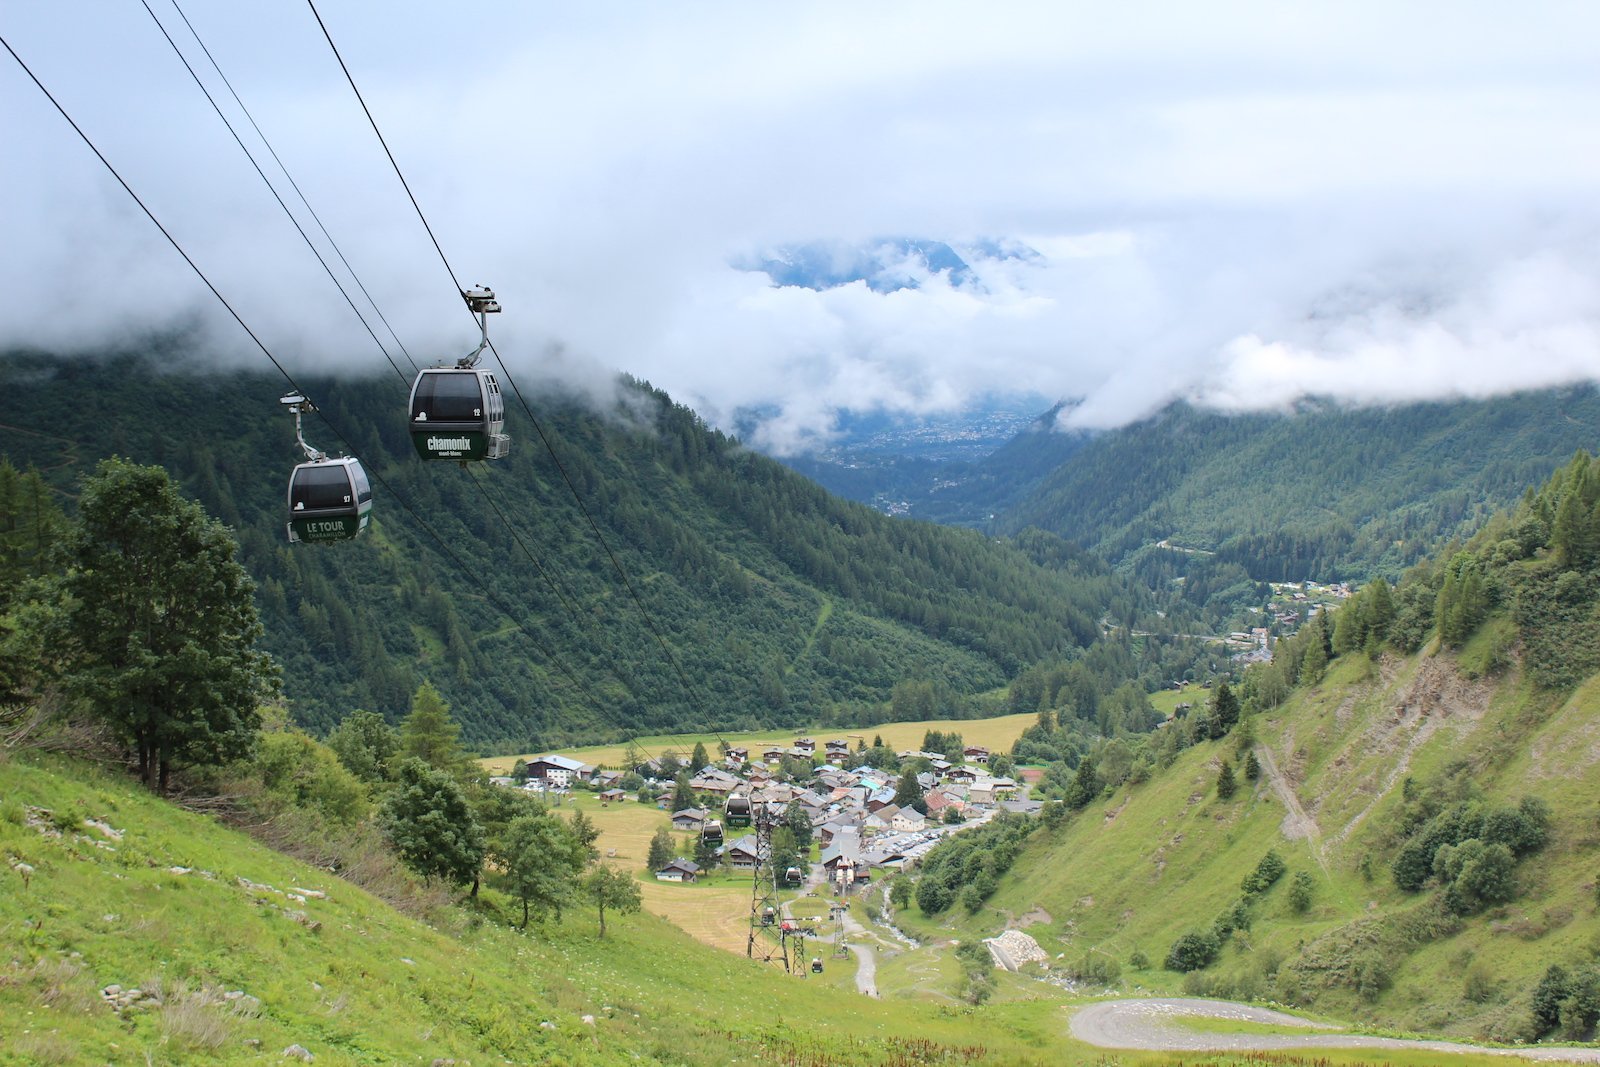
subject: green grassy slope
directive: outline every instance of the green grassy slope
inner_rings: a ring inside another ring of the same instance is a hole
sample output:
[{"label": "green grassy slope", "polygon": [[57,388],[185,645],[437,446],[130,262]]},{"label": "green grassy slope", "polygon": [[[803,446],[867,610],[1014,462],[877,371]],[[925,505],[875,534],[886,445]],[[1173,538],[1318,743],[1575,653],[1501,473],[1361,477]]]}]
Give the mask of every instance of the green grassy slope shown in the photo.
[{"label": "green grassy slope", "polygon": [[[1522,1030],[1531,989],[1550,962],[1575,966],[1593,960],[1600,936],[1594,874],[1600,851],[1595,813],[1600,802],[1600,678],[1563,697],[1534,690],[1519,679],[1469,680],[1448,655],[1426,653],[1373,666],[1362,657],[1344,657],[1321,683],[1257,723],[1259,752],[1304,811],[1305,823],[1294,817],[1268,773],[1224,803],[1214,793],[1219,759],[1235,756],[1234,738],[1198,744],[1150,781],[1095,803],[1052,835],[1036,836],[982,913],[943,920],[947,936],[989,933],[1026,916],[1042,946],[1068,966],[1093,953],[1117,962],[1124,987],[1282,1000],[1374,1025],[1478,1038],[1514,1039]],[[1407,779],[1422,787],[1453,774],[1491,803],[1514,804],[1527,794],[1546,800],[1553,814],[1549,844],[1516,867],[1520,893],[1514,902],[1460,920],[1444,916],[1433,891],[1408,895],[1395,887],[1388,866],[1399,843],[1394,830]],[[1253,905],[1251,928],[1230,938],[1218,962],[1189,978],[1161,967],[1169,948],[1182,933],[1204,929],[1242,897],[1240,884],[1270,847],[1284,857],[1290,872]],[[1304,915],[1288,905],[1289,881],[1298,870],[1314,876],[1314,902]],[[912,917],[907,929],[934,932],[938,926]],[[1359,990],[1355,973],[1364,966],[1373,982]],[[1151,962],[1142,969],[1129,963],[1137,951]]]},{"label": "green grassy slope", "polygon": [[[0,1020],[0,1064],[280,1062],[282,1050],[300,1043],[322,1064],[456,1062],[586,1064],[645,1063],[906,1064],[916,1062],[1028,1063],[1092,1061],[1093,1054],[1064,1040],[1059,999],[978,1009],[883,1003],[839,992],[837,983],[782,976],[768,966],[695,944],[675,928],[644,915],[613,919],[603,940],[586,910],[524,934],[498,922],[492,894],[478,914],[441,910],[433,927],[405,917],[346,881],[281,856],[202,816],[180,810],[88,765],[0,757]],[[118,1015],[100,994],[112,983],[161,996]],[[296,901],[288,895],[299,888],[327,894]],[[121,837],[86,825],[100,821]]]}]

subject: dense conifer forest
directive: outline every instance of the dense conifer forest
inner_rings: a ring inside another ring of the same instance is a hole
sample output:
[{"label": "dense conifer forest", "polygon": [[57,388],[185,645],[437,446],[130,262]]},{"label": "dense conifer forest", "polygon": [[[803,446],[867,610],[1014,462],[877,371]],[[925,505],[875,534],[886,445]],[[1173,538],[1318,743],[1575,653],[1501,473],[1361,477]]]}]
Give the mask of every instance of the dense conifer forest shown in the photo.
[{"label": "dense conifer forest", "polygon": [[[320,733],[360,707],[397,719],[422,679],[433,681],[457,709],[469,744],[521,749],[629,734],[796,723],[881,721],[897,684],[923,686],[935,713],[954,717],[987,709],[978,699],[1035,662],[1075,657],[1099,639],[1101,618],[1143,618],[1153,603],[1097,559],[1039,530],[1000,542],[973,531],[894,520],[846,502],[728,438],[644,383],[623,382],[606,412],[570,396],[529,396],[564,477],[513,399],[510,459],[469,470],[417,461],[405,429],[406,385],[396,378],[300,380],[323,414],[307,421],[307,439],[333,453],[353,449],[376,480],[376,517],[362,539],[340,546],[289,546],[283,532],[284,487],[297,456],[291,420],[278,407],[282,378],[199,368],[181,346],[76,360],[15,352],[0,367],[9,400],[3,452],[17,470],[35,467],[68,507],[79,476],[107,454],[165,466],[207,510],[236,531],[294,717]],[[1139,650],[1150,685],[1175,672],[1193,651],[1180,642]],[[568,477],[628,578],[621,578],[565,482]]]}]

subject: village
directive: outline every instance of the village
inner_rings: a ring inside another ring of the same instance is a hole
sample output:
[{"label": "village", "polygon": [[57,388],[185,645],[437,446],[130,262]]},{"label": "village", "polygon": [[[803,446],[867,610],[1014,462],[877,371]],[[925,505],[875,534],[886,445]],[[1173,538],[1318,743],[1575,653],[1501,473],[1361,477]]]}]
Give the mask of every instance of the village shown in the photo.
[{"label": "village", "polygon": [[[949,753],[917,750],[888,752],[879,745],[869,750],[863,739],[834,738],[819,744],[811,737],[798,737],[788,744],[722,745],[721,758],[698,767],[686,766],[671,753],[638,761],[625,769],[600,768],[554,752],[518,760],[510,775],[492,778],[496,784],[546,795],[558,802],[576,789],[596,793],[602,805],[633,803],[652,805],[663,813],[664,824],[695,842],[698,856],[678,855],[647,872],[661,883],[689,883],[698,880],[712,864],[747,873],[759,865],[756,834],[750,830],[753,815],[765,811],[789,825],[802,818],[814,847],[793,866],[784,862],[773,874],[788,888],[825,883],[846,894],[882,876],[913,868],[944,834],[984,822],[1000,811],[1037,813],[1042,804],[1024,798],[1027,789],[1008,774],[991,773],[989,749],[969,744]],[[685,786],[695,803],[682,807]],[[871,766],[873,757],[893,770]]]}]

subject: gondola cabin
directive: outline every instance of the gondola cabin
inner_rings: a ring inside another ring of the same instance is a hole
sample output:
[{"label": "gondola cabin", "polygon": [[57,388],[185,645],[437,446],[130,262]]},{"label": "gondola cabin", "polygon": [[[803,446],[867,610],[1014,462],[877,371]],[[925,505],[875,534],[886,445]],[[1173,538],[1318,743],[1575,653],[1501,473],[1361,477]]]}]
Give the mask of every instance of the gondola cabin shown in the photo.
[{"label": "gondola cabin", "polygon": [[724,837],[722,824],[716,820],[707,820],[702,826],[701,837],[708,845],[719,846],[723,843]]},{"label": "gondola cabin", "polygon": [[749,827],[752,822],[752,810],[751,801],[748,796],[732,795],[727,799],[725,807],[725,821],[729,827]]},{"label": "gondola cabin", "polygon": [[410,401],[410,432],[416,452],[423,460],[454,460],[462,462],[504,458],[509,452],[509,438],[504,432],[504,401],[494,374],[488,370],[455,367],[425,369],[419,372],[412,389]]},{"label": "gondola cabin", "polygon": [[803,882],[803,873],[800,868],[791,866],[786,869],[783,880],[785,887],[790,888],[798,888]]},{"label": "gondola cabin", "polygon": [[367,526],[372,505],[372,493],[368,479],[359,461],[353,457],[309,461],[297,465],[292,472],[287,495],[288,513],[287,533],[290,542],[327,543],[353,539]]}]

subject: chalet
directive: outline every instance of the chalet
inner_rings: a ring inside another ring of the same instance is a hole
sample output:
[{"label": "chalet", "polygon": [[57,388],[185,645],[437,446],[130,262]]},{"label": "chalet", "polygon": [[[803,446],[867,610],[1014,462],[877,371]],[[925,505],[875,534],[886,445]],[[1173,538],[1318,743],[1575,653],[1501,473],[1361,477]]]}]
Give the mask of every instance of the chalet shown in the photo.
[{"label": "chalet", "polygon": [[983,746],[968,745],[963,749],[963,757],[967,762],[979,764],[987,764],[990,754],[988,749]]},{"label": "chalet", "polygon": [[978,772],[970,767],[956,767],[951,769],[949,773],[945,775],[945,780],[953,784],[962,785],[969,785],[978,778]]},{"label": "chalet", "polygon": [[728,762],[741,765],[749,760],[749,752],[748,748],[739,746],[730,746],[726,758]]},{"label": "chalet", "polygon": [[776,810],[785,807],[796,797],[797,793],[793,786],[786,783],[776,782],[770,782],[759,789],[752,789],[751,796],[753,802],[762,805],[768,806]]},{"label": "chalet", "polygon": [[865,820],[864,815],[858,811],[847,811],[832,817],[817,828],[819,842],[825,847],[830,846],[840,833],[851,833],[858,834]]},{"label": "chalet", "polygon": [[867,867],[862,861],[861,839],[857,833],[839,834],[833,843],[822,851],[821,864],[830,880],[847,885],[862,880]]},{"label": "chalet", "polygon": [[835,766],[841,766],[848,762],[850,758],[850,754],[848,750],[838,750],[829,748],[825,755],[825,761],[829,764]]},{"label": "chalet", "polygon": [[618,788],[603,790],[599,795],[601,803],[609,803],[622,802],[627,798],[627,794],[625,790]]},{"label": "chalet", "polygon": [[603,787],[609,788],[618,787],[624,775],[620,770],[597,770],[592,777],[593,782]]},{"label": "chalet", "polygon": [[816,750],[816,743],[814,739],[807,737],[797,738],[791,750],[810,756],[814,754]]},{"label": "chalet", "polygon": [[910,862],[905,850],[891,847],[870,849],[864,852],[861,857],[861,862],[869,868],[874,868],[896,870],[903,870]]},{"label": "chalet", "polygon": [[654,873],[657,880],[682,883],[695,881],[700,871],[699,866],[692,861],[678,858]]},{"label": "chalet", "polygon": [[709,814],[705,809],[689,808],[672,813],[671,822],[674,829],[680,831],[697,833],[701,831]]},{"label": "chalet", "polygon": [[731,793],[738,786],[742,784],[739,778],[720,770],[712,768],[702,771],[689,781],[690,788],[696,791],[724,795]]},{"label": "chalet", "polygon": [[887,787],[883,787],[868,795],[865,806],[869,812],[877,812],[894,804],[895,790]]},{"label": "chalet", "polygon": [[912,808],[904,808],[897,813],[891,821],[891,828],[897,832],[906,833],[919,832],[927,828],[927,820],[921,813]]},{"label": "chalet", "polygon": [[832,767],[827,767],[817,772],[815,779],[816,787],[829,790],[854,784],[849,773]]},{"label": "chalet", "polygon": [[824,746],[827,751],[831,752],[837,750],[848,752],[850,748],[848,739],[838,738],[826,741]]},{"label": "chalet", "polygon": [[746,835],[720,849],[724,861],[730,868],[740,870],[752,870],[758,865],[757,842],[755,835]]},{"label": "chalet", "polygon": [[578,760],[554,754],[545,754],[528,761],[526,765],[529,779],[541,782],[548,788],[569,789],[574,781],[588,781],[595,772],[595,768]]},{"label": "chalet", "polygon": [[790,755],[789,749],[782,746],[773,745],[763,748],[763,760],[769,763],[775,763],[779,762],[784,758]]}]

